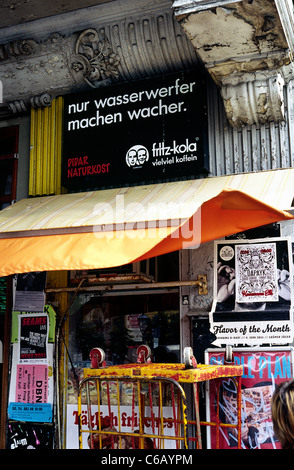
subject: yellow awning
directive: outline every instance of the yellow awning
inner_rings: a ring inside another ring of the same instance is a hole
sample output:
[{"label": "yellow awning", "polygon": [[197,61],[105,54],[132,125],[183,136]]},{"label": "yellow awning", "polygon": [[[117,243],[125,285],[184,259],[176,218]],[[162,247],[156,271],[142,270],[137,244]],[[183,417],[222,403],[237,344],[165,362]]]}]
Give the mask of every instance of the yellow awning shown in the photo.
[{"label": "yellow awning", "polygon": [[31,271],[86,269],[95,269],[122,265],[142,259],[193,246],[231,234],[266,224],[294,218],[287,210],[291,209],[294,192],[294,168],[228,176],[115,189],[24,199],[0,211],[0,276]]}]

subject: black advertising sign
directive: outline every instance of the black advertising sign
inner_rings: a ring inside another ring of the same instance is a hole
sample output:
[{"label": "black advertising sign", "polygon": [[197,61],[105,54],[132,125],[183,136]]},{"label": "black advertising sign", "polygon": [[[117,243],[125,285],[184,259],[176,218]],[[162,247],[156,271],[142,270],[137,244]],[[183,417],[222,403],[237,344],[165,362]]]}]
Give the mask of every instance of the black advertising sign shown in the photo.
[{"label": "black advertising sign", "polygon": [[200,177],[208,173],[206,95],[204,81],[199,72],[191,71],[134,82],[131,82],[64,96],[63,180],[63,185],[70,191],[88,190],[142,184]]}]

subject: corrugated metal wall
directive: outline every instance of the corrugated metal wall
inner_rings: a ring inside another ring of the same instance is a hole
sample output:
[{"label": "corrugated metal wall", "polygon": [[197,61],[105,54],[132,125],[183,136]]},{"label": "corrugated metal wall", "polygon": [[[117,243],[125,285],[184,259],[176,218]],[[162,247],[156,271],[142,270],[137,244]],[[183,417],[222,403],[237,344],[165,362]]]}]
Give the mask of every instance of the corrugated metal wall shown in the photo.
[{"label": "corrugated metal wall", "polygon": [[292,80],[285,88],[285,121],[278,123],[269,123],[262,125],[257,125],[233,128],[228,124],[226,119],[222,101],[218,91],[213,84],[209,86],[208,95],[209,147],[211,176],[217,176],[235,173],[267,170],[294,166],[294,83]]},{"label": "corrugated metal wall", "polygon": [[43,108],[32,109],[31,114],[30,160],[29,187],[29,196],[60,194],[62,189],[61,186],[61,170],[62,132],[63,98],[60,97],[53,100],[51,106]]}]

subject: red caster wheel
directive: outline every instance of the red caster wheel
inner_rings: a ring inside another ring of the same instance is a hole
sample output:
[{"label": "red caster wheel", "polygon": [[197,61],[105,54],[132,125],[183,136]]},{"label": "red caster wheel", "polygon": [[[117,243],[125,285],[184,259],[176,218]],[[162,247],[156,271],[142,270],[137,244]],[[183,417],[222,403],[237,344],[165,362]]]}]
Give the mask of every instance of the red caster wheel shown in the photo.
[{"label": "red caster wheel", "polygon": [[91,368],[98,368],[105,365],[105,352],[101,348],[95,347],[97,348],[93,348],[90,352]]},{"label": "red caster wheel", "polygon": [[140,345],[137,349],[137,353],[138,357],[137,362],[139,363],[143,363],[147,362],[151,355],[151,349],[146,345]]}]

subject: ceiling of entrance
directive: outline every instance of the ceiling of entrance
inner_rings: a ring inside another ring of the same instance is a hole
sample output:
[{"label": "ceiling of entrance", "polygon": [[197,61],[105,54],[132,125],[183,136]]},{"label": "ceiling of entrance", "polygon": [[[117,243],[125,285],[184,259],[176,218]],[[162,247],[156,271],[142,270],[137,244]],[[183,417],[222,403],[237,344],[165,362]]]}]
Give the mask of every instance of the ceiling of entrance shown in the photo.
[{"label": "ceiling of entrance", "polygon": [[46,2],[46,6],[44,6],[44,2],[40,2],[40,0],[0,0],[0,29],[35,20],[84,8],[113,1],[114,0],[71,0],[66,2],[58,0],[50,0],[50,2]]}]

